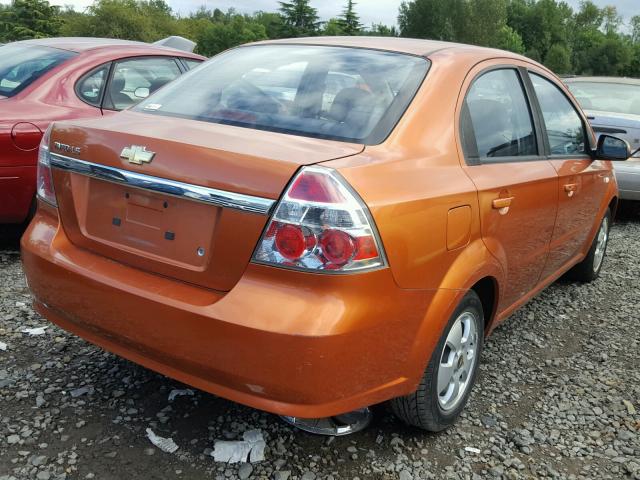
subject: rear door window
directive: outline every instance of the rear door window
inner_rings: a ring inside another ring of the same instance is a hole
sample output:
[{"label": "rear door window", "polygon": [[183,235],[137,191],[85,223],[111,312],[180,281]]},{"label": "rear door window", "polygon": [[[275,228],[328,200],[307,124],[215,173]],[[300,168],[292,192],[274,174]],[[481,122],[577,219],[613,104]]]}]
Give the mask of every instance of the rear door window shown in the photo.
[{"label": "rear door window", "polygon": [[555,84],[539,75],[530,72],[530,76],[543,116],[550,149],[551,155],[573,155],[586,153],[585,138],[585,129],[581,117],[568,99]]},{"label": "rear door window", "polygon": [[76,55],[76,53],[64,50],[34,45],[19,45],[9,44],[0,46],[0,96],[10,97],[17,94],[52,69]]},{"label": "rear door window", "polygon": [[485,161],[501,157],[517,157],[536,156],[538,152],[531,112],[519,74],[516,69],[507,68],[489,71],[483,74],[474,81],[467,94],[462,114],[462,135],[467,159]]},{"label": "rear door window", "polygon": [[122,110],[135,105],[182,74],[175,59],[168,57],[146,57],[123,60],[115,63],[104,101],[104,107],[113,110]]}]

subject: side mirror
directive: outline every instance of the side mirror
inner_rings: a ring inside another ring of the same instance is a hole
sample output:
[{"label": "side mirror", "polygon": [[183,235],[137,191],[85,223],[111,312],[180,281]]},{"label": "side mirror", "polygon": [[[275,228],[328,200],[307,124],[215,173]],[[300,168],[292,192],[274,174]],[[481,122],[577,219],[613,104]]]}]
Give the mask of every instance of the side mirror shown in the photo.
[{"label": "side mirror", "polygon": [[148,97],[150,94],[150,92],[149,88],[143,87],[139,87],[135,89],[134,94],[135,97],[143,99]]},{"label": "side mirror", "polygon": [[596,154],[596,159],[607,160],[612,160],[623,161],[628,159],[631,155],[631,148],[628,142],[620,138],[604,134],[602,134],[598,140]]}]

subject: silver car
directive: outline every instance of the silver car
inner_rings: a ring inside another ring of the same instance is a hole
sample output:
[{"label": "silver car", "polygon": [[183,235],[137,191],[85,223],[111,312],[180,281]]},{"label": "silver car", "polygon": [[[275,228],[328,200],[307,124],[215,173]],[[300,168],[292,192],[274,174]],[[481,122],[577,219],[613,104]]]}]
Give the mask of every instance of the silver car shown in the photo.
[{"label": "silver car", "polygon": [[565,78],[564,81],[587,114],[589,120],[596,134],[607,134],[616,136],[627,140],[631,146],[634,157],[625,162],[615,162],[615,171],[619,186],[621,199],[640,201],[640,79],[609,77],[576,77],[574,78]]}]

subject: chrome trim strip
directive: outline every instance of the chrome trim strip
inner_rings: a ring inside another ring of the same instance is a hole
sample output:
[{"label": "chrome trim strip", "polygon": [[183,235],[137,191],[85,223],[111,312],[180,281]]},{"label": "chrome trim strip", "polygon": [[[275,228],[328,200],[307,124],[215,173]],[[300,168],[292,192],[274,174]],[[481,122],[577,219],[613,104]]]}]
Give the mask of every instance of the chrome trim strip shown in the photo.
[{"label": "chrome trim strip", "polygon": [[268,215],[276,200],[220,190],[166,179],[111,167],[69,157],[54,153],[50,153],[50,165],[54,168],[136,188],[200,202],[226,208],[264,215]]}]

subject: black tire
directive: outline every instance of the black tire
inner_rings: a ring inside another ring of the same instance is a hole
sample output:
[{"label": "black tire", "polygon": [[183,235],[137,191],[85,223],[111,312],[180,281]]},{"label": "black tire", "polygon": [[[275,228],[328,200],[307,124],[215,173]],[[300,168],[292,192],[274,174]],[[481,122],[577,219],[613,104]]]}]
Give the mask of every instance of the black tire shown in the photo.
[{"label": "black tire", "polygon": [[[609,209],[607,209],[603,218],[600,223],[599,228],[597,232],[587,255],[583,260],[583,261],[574,266],[568,273],[569,278],[582,282],[591,282],[599,276],[606,254],[606,249],[608,244],[609,232],[611,224],[611,213]],[[606,220],[606,235],[605,242],[602,253],[602,257],[597,265],[596,251],[598,250],[598,243],[600,232],[604,224]]]},{"label": "black tire", "polygon": [[[408,425],[434,432],[442,431],[454,423],[464,408],[477,377],[484,338],[484,320],[482,304],[476,292],[471,290],[464,297],[449,320],[426,368],[420,383],[416,391],[406,396],[395,398],[390,401],[391,408],[395,415]],[[448,336],[457,319],[466,312],[472,313],[476,326],[477,337],[476,358],[464,393],[456,403],[455,408],[445,411],[440,405],[437,386],[438,372]]]},{"label": "black tire", "polygon": [[30,207],[26,217],[22,225],[25,230],[35,215],[37,208],[37,200],[36,196],[34,196],[30,205]]}]

